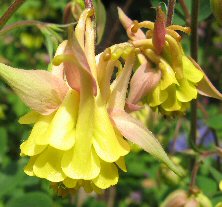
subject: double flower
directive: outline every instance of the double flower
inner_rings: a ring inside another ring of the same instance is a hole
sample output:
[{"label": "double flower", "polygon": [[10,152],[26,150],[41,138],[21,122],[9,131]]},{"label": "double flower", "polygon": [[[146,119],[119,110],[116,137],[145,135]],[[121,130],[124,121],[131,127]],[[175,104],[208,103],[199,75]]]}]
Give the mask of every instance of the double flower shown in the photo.
[{"label": "double flower", "polygon": [[95,56],[95,35],[93,22],[91,18],[94,11],[86,8],[82,13],[74,32],[70,32],[68,41],[61,43],[57,50],[51,71],[15,69],[0,63],[0,77],[7,82],[24,103],[32,110],[19,119],[20,124],[34,124],[29,138],[21,144],[21,155],[30,157],[29,161],[25,169],[25,173],[31,176],[35,176],[49,180],[58,193],[63,195],[78,190],[81,186],[88,192],[94,191],[98,192],[116,184],[119,178],[118,169],[126,171],[124,158],[130,151],[129,141],[135,143],[149,153],[162,161],[178,174],[183,174],[179,167],[175,166],[167,156],[159,143],[149,130],[138,120],[134,118],[124,110],[126,103],[128,85],[134,65],[136,54],[135,47],[130,43],[117,44],[107,49],[99,55]]},{"label": "double flower", "polygon": [[[182,175],[182,170],[169,159],[157,140],[147,128],[138,120],[132,117],[128,112],[138,110],[145,104],[165,115],[172,115],[184,113],[189,106],[190,101],[197,98],[198,93],[212,97],[222,99],[222,95],[215,89],[199,66],[185,55],[180,43],[181,37],[175,30],[180,30],[189,34],[189,28],[173,25],[166,28],[164,15],[160,9],[157,10],[157,19],[155,23],[147,21],[142,22],[132,21],[119,9],[120,19],[128,34],[130,42],[118,44],[105,49],[101,54],[95,56],[95,34],[92,16],[94,12],[92,9],[85,9],[82,14],[74,31],[70,30],[68,40],[61,43],[55,55],[51,71],[16,69],[0,63],[0,77],[7,82],[24,103],[32,110],[19,119],[20,124],[33,124],[33,128],[28,139],[21,144],[21,156],[29,156],[29,161],[25,169],[25,173],[31,176],[35,176],[49,180],[56,191],[62,195],[75,192],[82,186],[86,192],[94,191],[98,192],[118,183],[118,170],[127,171],[124,158],[130,151],[129,142],[133,142],[155,157],[162,161],[177,174]],[[144,34],[140,28],[147,28],[148,32]],[[130,90],[127,89],[130,82]]]}]

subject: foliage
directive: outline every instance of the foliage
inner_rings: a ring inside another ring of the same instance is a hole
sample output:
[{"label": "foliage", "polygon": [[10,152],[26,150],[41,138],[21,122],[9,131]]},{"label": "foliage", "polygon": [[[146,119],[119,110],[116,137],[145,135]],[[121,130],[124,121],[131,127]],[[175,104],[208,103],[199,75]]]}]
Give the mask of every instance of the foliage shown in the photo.
[{"label": "foliage", "polygon": [[[98,197],[94,194],[86,195],[81,191],[75,196],[63,198],[57,197],[46,181],[25,175],[23,169],[28,160],[20,157],[19,145],[27,138],[31,128],[26,126],[22,126],[17,123],[19,117],[29,111],[13,92],[0,80],[0,203],[0,207],[19,207],[40,206],[44,207],[77,206],[105,206],[114,199],[115,206],[125,207],[130,206],[151,207],[160,206],[163,201],[169,194],[177,189],[189,190],[193,160],[197,157],[202,160],[196,180],[197,186],[210,200],[214,206],[222,200],[222,193],[219,188],[219,183],[222,179],[221,159],[213,153],[212,157],[205,154],[199,157],[196,152],[190,149],[188,139],[190,127],[189,123],[190,115],[189,111],[184,118],[166,119],[152,112],[144,115],[146,124],[156,136],[174,159],[176,163],[180,163],[187,173],[185,178],[179,178],[168,169],[146,153],[137,148],[127,158],[128,173],[121,173],[119,184]],[[46,69],[52,55],[57,44],[67,36],[66,28],[61,27],[27,26],[12,30],[0,36],[0,61],[15,67],[36,68]],[[200,29],[199,62],[203,67],[210,78],[218,88],[222,88],[221,68],[222,62],[222,40],[221,36],[222,30],[211,14],[210,1],[201,4],[199,15]],[[200,150],[215,151],[215,145],[222,143],[222,105],[218,101],[202,97],[199,101],[198,120],[198,146]],[[63,0],[58,1],[50,0],[42,1],[28,0],[8,22],[10,24],[23,20],[35,20],[57,24],[63,24],[63,12],[69,0]],[[98,16],[103,20],[98,23],[101,34],[98,38],[99,45],[103,50],[105,46],[127,39],[119,24],[114,34],[110,28],[118,21],[116,17],[117,13],[116,6],[124,6],[125,1],[103,1],[106,11],[102,9],[103,5],[99,4]],[[160,1],[155,0],[149,1],[134,1],[128,9],[128,13],[137,20],[154,19],[154,9],[148,7],[152,5],[156,6]],[[177,2],[173,23],[185,25],[186,21],[183,10]],[[9,2],[1,3],[0,17],[9,5]],[[186,36],[183,40],[186,52],[189,53],[189,40]],[[189,12],[191,5],[191,0],[186,0]],[[107,16],[107,25],[104,30],[105,21]]]}]

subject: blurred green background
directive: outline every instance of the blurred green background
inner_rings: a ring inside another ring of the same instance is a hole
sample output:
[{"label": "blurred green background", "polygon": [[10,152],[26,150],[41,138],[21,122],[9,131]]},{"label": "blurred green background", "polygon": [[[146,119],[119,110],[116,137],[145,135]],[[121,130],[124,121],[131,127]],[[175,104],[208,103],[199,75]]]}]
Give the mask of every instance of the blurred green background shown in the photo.
[{"label": "blurred green background", "polygon": [[[76,196],[61,198],[55,195],[47,181],[25,175],[22,169],[28,160],[19,157],[19,144],[29,136],[31,127],[19,125],[17,121],[19,117],[25,114],[28,110],[12,91],[9,87],[0,81],[0,207],[34,207],[87,206],[91,207],[116,206],[124,207],[128,206],[153,207],[160,206],[163,201],[169,194],[177,189],[189,189],[191,167],[194,154],[189,150],[187,139],[189,132],[189,111],[184,118],[166,119],[154,113],[147,109],[136,115],[140,117],[161,142],[164,147],[177,163],[181,164],[188,172],[187,177],[182,180],[163,166],[148,154],[133,146],[133,152],[127,156],[128,173],[120,173],[120,179],[118,185],[106,191],[103,195],[85,194],[80,191]],[[0,34],[0,61],[17,68],[34,69],[46,69],[54,50],[59,42],[67,37],[66,28],[23,26]],[[201,1],[199,20],[199,62],[217,88],[222,89],[222,28],[212,16],[209,0]],[[126,0],[103,0],[106,12],[107,20],[102,40],[97,46],[97,52],[102,51],[106,46],[127,40],[126,34],[118,20],[117,13],[117,6],[121,6],[132,19],[155,21],[155,6],[161,1],[153,0]],[[215,137],[222,141],[222,104],[218,101],[206,98],[200,98],[198,114],[198,139],[199,147],[210,150],[215,144]],[[71,1],[65,0],[56,1],[52,0],[27,0],[9,21],[7,25],[23,20],[35,20],[63,25],[64,21],[63,17],[65,6]],[[204,159],[197,177],[197,184],[200,189],[211,201],[214,207],[222,198],[222,193],[219,189],[219,183],[222,179],[221,162],[218,157],[214,156]],[[182,7],[177,3],[174,19],[175,24],[186,25]],[[1,0],[0,16],[5,12],[11,1]],[[186,53],[189,54],[189,37],[184,35],[183,42]],[[187,5],[190,10],[191,0],[186,0]],[[104,21],[98,20],[100,24],[104,25]]]}]

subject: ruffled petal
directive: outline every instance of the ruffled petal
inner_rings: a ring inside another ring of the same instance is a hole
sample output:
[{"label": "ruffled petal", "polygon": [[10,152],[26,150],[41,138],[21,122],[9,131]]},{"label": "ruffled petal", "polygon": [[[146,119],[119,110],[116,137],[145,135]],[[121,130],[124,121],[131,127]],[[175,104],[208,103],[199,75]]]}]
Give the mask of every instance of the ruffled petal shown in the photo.
[{"label": "ruffled petal", "polygon": [[[54,115],[55,114],[50,114],[52,115],[45,116],[41,116],[34,126],[29,137],[26,141],[22,143],[20,147],[21,151],[21,153],[25,155],[32,156],[36,155],[40,153],[44,150],[47,145],[49,140],[48,139],[46,135],[47,130]],[[39,144],[36,143],[36,141],[37,139]]]},{"label": "ruffled petal", "polygon": [[147,97],[149,105],[152,107],[153,107],[157,106],[161,104],[165,101],[166,101],[168,97],[168,93],[164,90],[162,90],[164,91],[160,90],[160,87],[156,87],[153,91],[154,92],[149,93]]},{"label": "ruffled petal", "polygon": [[64,100],[62,104],[56,113],[50,124],[47,134],[49,138],[49,145],[53,147],[62,150],[68,150],[73,147],[75,140],[75,129],[77,119],[78,111],[79,99],[79,95],[76,91],[72,90],[70,90]]},{"label": "ruffled petal", "polygon": [[182,57],[183,65],[184,77],[189,80],[189,81],[193,83],[197,83],[201,81],[202,80],[204,75],[203,74],[191,61],[190,59],[185,56]]},{"label": "ruffled petal", "polygon": [[162,103],[161,107],[166,111],[176,111],[180,110],[181,106],[181,104],[177,99],[176,94],[176,90],[175,85],[173,85],[167,88],[168,98]]},{"label": "ruffled petal", "polygon": [[79,181],[74,179],[68,178],[66,178],[63,182],[64,185],[68,188],[75,188],[78,182]]},{"label": "ruffled petal", "polygon": [[35,175],[33,171],[33,166],[38,156],[32,156],[29,160],[28,164],[25,166],[24,171],[27,175],[32,176],[34,176]]},{"label": "ruffled petal", "polygon": [[52,182],[59,182],[64,180],[66,176],[65,175],[62,171],[61,166],[61,160],[64,152],[51,147],[48,147],[45,151],[38,156],[33,166],[33,170],[35,175],[41,178],[44,178]]},{"label": "ruffled petal", "polygon": [[33,124],[38,121],[39,117],[40,119],[40,114],[34,111],[31,111],[29,112],[21,117],[20,117],[18,121],[20,125],[21,124]]},{"label": "ruffled petal", "polygon": [[94,134],[93,145],[97,153],[101,159],[107,162],[113,162],[117,161],[120,157],[125,155],[130,152],[130,148],[127,142],[120,136],[117,139],[118,135],[115,132],[113,127],[110,121],[110,119],[106,110],[103,106],[99,107],[96,106],[95,109],[94,130]]},{"label": "ruffled petal", "polygon": [[179,101],[184,102],[188,102],[192,100],[192,99],[196,99],[197,97],[197,90],[195,86],[191,83],[185,79],[183,79],[179,81],[180,86],[176,87],[176,97]]},{"label": "ruffled petal", "polygon": [[126,164],[125,161],[124,157],[121,157],[115,162],[122,171],[127,172]]},{"label": "ruffled petal", "polygon": [[162,73],[162,75],[160,83],[160,89],[163,90],[164,90],[170,86],[170,85],[175,84],[179,85],[179,84],[175,76],[175,74],[173,70],[170,66],[171,65],[167,64],[164,60],[161,60],[160,64],[159,62],[159,68],[161,69]]},{"label": "ruffled petal", "polygon": [[82,179],[89,180],[93,179],[99,175],[100,171],[100,161],[93,148],[89,147],[90,146],[86,143],[82,144],[80,147],[77,143],[74,145],[74,149],[69,150],[69,151],[64,153],[64,155],[62,159],[62,164],[61,164],[63,172],[69,177],[73,179]]},{"label": "ruffled petal", "polygon": [[101,161],[101,170],[99,176],[94,179],[93,178],[93,183],[98,187],[102,189],[105,189],[113,185],[117,184],[119,176],[118,174],[118,170],[115,164],[109,163],[107,163],[103,161]]}]

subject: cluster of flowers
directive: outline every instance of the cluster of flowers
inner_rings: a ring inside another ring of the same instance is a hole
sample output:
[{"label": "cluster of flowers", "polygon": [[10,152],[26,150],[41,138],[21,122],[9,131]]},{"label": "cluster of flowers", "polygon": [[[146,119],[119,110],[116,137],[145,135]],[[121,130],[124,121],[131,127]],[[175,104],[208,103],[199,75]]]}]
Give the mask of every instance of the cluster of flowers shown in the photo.
[{"label": "cluster of flowers", "polygon": [[[49,180],[56,191],[61,195],[74,192],[82,186],[86,192],[98,192],[118,183],[118,169],[127,172],[124,158],[130,151],[129,142],[133,142],[149,153],[163,162],[177,174],[182,175],[183,171],[169,159],[158,141],[146,127],[138,120],[130,115],[131,111],[139,110],[146,104],[165,115],[172,115],[185,112],[191,100],[196,99],[198,91],[202,94],[221,99],[221,94],[214,88],[198,65],[184,54],[180,41],[180,35],[174,30],[179,30],[189,33],[189,28],[173,25],[165,28],[164,15],[160,9],[157,10],[157,19],[155,23],[147,21],[142,22],[132,21],[119,9],[120,20],[125,28],[129,37],[129,42],[118,44],[105,49],[101,54],[95,55],[95,31],[92,16],[95,12],[91,9],[85,9],[81,15],[75,30],[70,32],[68,39],[60,44],[55,55],[50,71],[38,70],[23,70],[0,64],[0,77],[6,81],[28,107],[32,110],[18,120],[20,124],[35,124],[28,139],[21,144],[21,156],[31,157],[25,169],[25,173],[31,176],[35,176]],[[141,27],[150,29],[145,35],[142,31]]]}]

